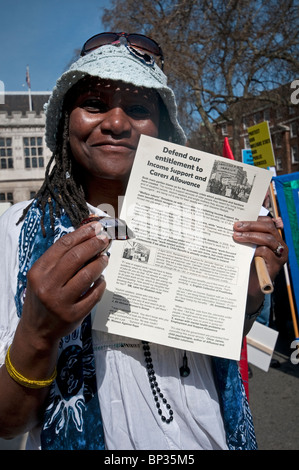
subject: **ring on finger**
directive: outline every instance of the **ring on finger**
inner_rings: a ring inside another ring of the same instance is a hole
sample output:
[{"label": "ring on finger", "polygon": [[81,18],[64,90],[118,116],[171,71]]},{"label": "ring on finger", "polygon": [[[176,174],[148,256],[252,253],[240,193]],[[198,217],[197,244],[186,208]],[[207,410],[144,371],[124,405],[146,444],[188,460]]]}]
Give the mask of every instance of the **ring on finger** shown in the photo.
[{"label": "ring on finger", "polygon": [[274,252],[276,256],[281,257],[284,251],[284,248],[282,244],[281,246],[280,242],[278,246],[275,250],[272,251]]}]

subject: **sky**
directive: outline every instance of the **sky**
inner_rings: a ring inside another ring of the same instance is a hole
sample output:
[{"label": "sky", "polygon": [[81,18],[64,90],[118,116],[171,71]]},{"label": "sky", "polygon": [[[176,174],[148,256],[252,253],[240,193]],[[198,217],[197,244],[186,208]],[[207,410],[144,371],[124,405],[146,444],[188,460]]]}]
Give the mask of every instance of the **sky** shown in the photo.
[{"label": "sky", "polygon": [[86,40],[92,36],[104,30],[101,21],[104,7],[109,9],[111,0],[0,0],[0,79],[4,91],[28,91],[26,80],[26,67],[29,66],[31,86],[31,91],[51,91],[60,75],[65,71],[74,57],[75,49],[80,49]]}]

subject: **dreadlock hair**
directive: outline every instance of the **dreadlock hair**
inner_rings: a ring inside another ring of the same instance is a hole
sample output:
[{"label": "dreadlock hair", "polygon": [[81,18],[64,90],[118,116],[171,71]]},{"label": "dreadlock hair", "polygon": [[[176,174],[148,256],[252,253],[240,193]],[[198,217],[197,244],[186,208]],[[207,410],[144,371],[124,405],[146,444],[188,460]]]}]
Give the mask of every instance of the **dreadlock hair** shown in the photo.
[{"label": "dreadlock hair", "polygon": [[90,214],[85,199],[85,195],[82,183],[79,182],[79,173],[77,165],[72,156],[69,144],[69,113],[66,109],[62,114],[58,127],[56,148],[46,168],[45,177],[43,184],[37,193],[34,199],[24,210],[22,215],[17,223],[18,224],[23,220],[35,200],[42,212],[41,223],[42,232],[44,237],[46,236],[46,230],[44,224],[45,213],[47,205],[49,206],[50,222],[53,231],[54,227],[55,216],[59,217],[63,208],[66,212],[75,228],[79,227],[82,220]]}]

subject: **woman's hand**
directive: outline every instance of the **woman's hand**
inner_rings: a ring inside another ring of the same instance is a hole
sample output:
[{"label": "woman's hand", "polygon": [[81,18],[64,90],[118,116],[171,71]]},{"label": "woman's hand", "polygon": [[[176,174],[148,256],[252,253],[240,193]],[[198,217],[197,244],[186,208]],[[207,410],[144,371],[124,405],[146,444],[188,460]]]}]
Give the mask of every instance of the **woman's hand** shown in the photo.
[{"label": "woman's hand", "polygon": [[[234,223],[234,232],[233,236],[234,240],[240,243],[249,243],[256,245],[255,256],[263,257],[266,263],[270,277],[273,281],[281,268],[287,260],[288,256],[288,249],[279,232],[277,229],[275,224],[271,218],[267,216],[260,216],[257,221],[242,221]],[[281,253],[277,253],[276,251],[279,246]]]},{"label": "woman's hand", "polygon": [[49,248],[34,264],[28,273],[26,294],[21,321],[26,328],[27,332],[41,340],[57,342],[60,338],[72,332],[88,314],[104,293],[105,283],[102,273],[108,262],[108,258],[103,252],[107,247],[110,241],[107,236],[99,232],[100,224],[92,222],[64,236]]},{"label": "woman's hand", "polygon": [[[273,221],[269,216],[260,216],[257,221],[242,221],[234,223],[234,230],[233,237],[236,242],[256,245],[255,256],[262,257],[265,261],[270,277],[273,281],[282,267],[286,262],[288,258],[288,249]],[[252,313],[256,311],[263,301],[263,295],[260,289],[259,283],[255,267],[255,263],[252,262],[248,290],[247,313]]]}]

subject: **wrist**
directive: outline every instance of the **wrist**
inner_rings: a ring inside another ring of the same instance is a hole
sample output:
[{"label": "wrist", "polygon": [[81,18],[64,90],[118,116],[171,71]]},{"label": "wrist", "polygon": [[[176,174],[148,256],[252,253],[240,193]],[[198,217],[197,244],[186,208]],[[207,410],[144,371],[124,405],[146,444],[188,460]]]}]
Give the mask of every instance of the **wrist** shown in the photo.
[{"label": "wrist", "polygon": [[255,312],[251,313],[245,313],[245,318],[246,320],[255,321],[261,313],[264,306],[264,299],[260,306]]},{"label": "wrist", "polygon": [[56,366],[50,377],[42,380],[37,380],[32,378],[28,378],[21,374],[14,366],[11,360],[10,351],[11,345],[8,349],[5,360],[6,369],[10,377],[17,383],[22,386],[26,388],[36,389],[45,388],[51,385],[54,381],[56,377],[57,373]]},{"label": "wrist", "polygon": [[52,352],[57,350],[59,345],[60,339],[59,337],[54,337],[51,333],[50,328],[45,329],[43,325],[35,324],[23,314],[16,329],[14,343],[16,339],[23,349],[26,345],[29,351],[37,355],[40,357],[51,356]]},{"label": "wrist", "polygon": [[56,366],[57,361],[59,341],[53,342],[43,338],[30,329],[23,323],[22,317],[16,330],[14,338],[10,348],[9,355],[11,362],[16,370],[23,376],[30,379],[41,380],[41,381],[51,377]]}]

